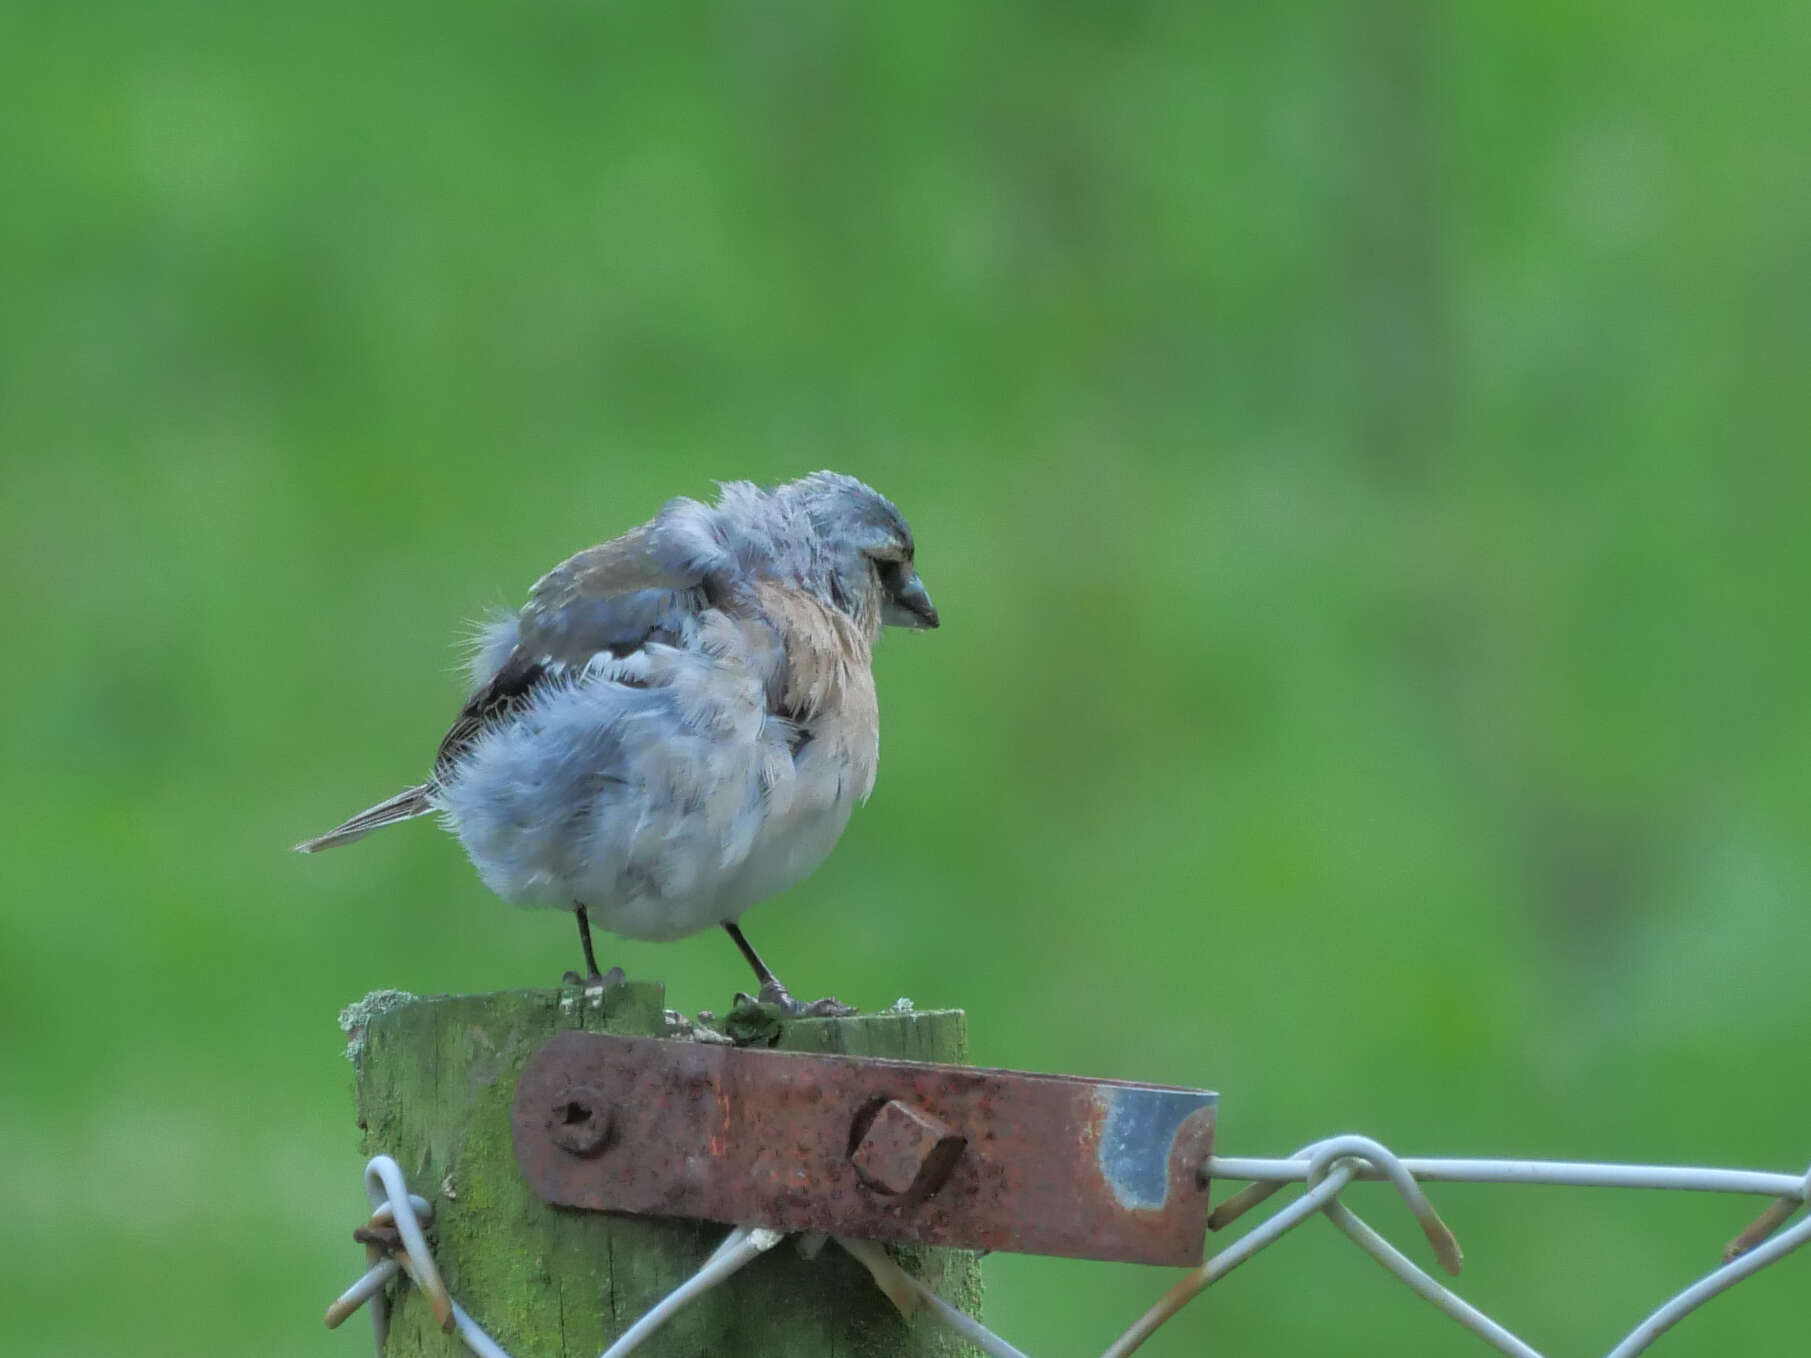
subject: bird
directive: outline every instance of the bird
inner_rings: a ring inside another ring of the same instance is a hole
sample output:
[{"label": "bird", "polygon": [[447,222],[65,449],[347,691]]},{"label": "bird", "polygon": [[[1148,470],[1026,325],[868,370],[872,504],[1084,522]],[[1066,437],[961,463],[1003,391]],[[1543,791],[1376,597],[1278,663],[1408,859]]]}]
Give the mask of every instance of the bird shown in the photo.
[{"label": "bird", "polygon": [[356,842],[377,829],[438,813],[491,891],[510,904],[573,911],[582,945],[587,985],[619,981],[622,968],[599,973],[590,925],[635,940],[670,941],[721,926],[756,974],[759,998],[794,1016],[854,1013],[834,998],[799,1003],[751,945],[738,923],[749,908],[789,890],[822,864],[875,784],[880,737],[872,654],[883,628],[935,629],[941,619],[916,569],[913,533],[894,503],[854,477],[821,470],[780,485],[721,482],[714,503],[675,497],[643,525],[567,558],[536,581],[523,608],[482,625],[473,648],[469,695],[441,741],[426,779],[292,848],[307,854]]}]

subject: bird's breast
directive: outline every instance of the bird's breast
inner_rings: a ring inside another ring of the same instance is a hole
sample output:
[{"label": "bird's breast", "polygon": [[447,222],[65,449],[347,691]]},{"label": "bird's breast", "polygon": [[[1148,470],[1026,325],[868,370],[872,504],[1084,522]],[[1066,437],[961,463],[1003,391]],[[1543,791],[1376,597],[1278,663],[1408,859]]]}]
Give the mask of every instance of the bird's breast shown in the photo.
[{"label": "bird's breast", "polygon": [[803,590],[763,582],[755,587],[756,600],[780,640],[780,670],[773,685],[781,708],[798,724],[803,738],[794,755],[801,771],[824,769],[824,779],[837,782],[839,795],[850,792],[859,801],[872,791],[878,766],[878,705],[872,670],[872,638],[852,619]]}]

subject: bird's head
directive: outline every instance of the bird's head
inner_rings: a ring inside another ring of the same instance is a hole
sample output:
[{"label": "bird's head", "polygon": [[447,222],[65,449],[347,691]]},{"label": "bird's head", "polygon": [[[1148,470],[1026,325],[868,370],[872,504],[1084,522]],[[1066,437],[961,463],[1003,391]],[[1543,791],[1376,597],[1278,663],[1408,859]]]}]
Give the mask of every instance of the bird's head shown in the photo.
[{"label": "bird's head", "polygon": [[810,582],[833,605],[856,620],[913,629],[937,628],[940,616],[914,567],[914,541],[909,525],[891,501],[853,477],[822,470],[777,489],[773,494],[792,500],[808,522],[813,544]]}]

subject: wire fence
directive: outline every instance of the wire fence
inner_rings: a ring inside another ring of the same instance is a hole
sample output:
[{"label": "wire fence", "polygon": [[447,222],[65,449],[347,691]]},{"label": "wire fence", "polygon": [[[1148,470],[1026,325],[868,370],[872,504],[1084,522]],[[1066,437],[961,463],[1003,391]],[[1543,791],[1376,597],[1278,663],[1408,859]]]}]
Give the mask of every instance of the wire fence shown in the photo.
[{"label": "wire fence", "polygon": [[[1360,1249],[1445,1314],[1507,1355],[1541,1358],[1540,1353],[1424,1271],[1340,1201],[1340,1193],[1355,1180],[1386,1180],[1395,1187],[1423,1232],[1436,1262],[1447,1274],[1459,1274],[1463,1252],[1423,1190],[1424,1183],[1457,1182],[1715,1192],[1763,1196],[1773,1200],[1724,1250],[1723,1263],[1659,1306],[1610,1351],[1609,1358],[1633,1358],[1697,1307],[1811,1240],[1811,1214],[1784,1231],[1780,1230],[1811,1198],[1811,1169],[1800,1175],[1727,1169],[1524,1160],[1403,1158],[1368,1136],[1344,1135],[1311,1144],[1284,1160],[1212,1156],[1199,1169],[1203,1180],[1234,1180],[1250,1184],[1212,1211],[1208,1226],[1219,1231],[1294,1183],[1304,1191],[1183,1278],[1107,1349],[1101,1358],[1124,1358],[1208,1287],[1312,1217],[1323,1216]],[[441,1324],[481,1358],[510,1357],[446,1292],[424,1234],[433,1212],[426,1200],[410,1194],[397,1162],[380,1154],[365,1167],[365,1186],[374,1214],[354,1235],[367,1245],[367,1272],[327,1309],[326,1323],[336,1327],[362,1305],[369,1305],[380,1358],[387,1329],[386,1287],[401,1271],[420,1288]],[[904,1315],[921,1310],[997,1358],[1029,1357],[905,1272],[872,1241],[836,1238],[836,1243],[861,1262]],[[602,1358],[626,1358],[672,1315],[785,1238],[773,1229],[738,1227],[691,1277],[653,1307],[606,1350]]]}]

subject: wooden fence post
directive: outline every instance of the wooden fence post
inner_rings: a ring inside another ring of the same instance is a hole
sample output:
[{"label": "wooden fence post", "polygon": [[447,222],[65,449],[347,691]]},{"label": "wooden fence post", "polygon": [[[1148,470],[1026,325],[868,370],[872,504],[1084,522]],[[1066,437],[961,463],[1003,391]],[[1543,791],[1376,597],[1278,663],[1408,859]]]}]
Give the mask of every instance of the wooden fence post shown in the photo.
[{"label": "wooden fence post", "polygon": [[[402,1167],[412,1190],[435,1204],[435,1258],[453,1296],[515,1358],[594,1356],[702,1263],[728,1227],[549,1207],[532,1195],[515,1165],[509,1120],[515,1082],[530,1054],[552,1035],[567,1028],[630,1035],[664,1035],[664,989],[657,982],[632,982],[587,995],[574,988],[441,997],[375,996],[348,1012],[363,1152],[391,1154]],[[649,1355],[811,1358],[965,1358],[978,1352],[923,1316],[909,1322],[897,1313],[862,1266],[833,1244],[809,1260],[787,1241],[678,1314],[638,1352]],[[784,1024],[778,1047],[960,1064],[966,1058],[965,1015],[959,1010],[797,1021]],[[979,1260],[968,1252],[912,1246],[888,1246],[895,1259],[953,1304],[978,1316],[981,1296]],[[405,1285],[393,1318],[385,1358],[436,1358],[465,1353],[457,1338],[441,1332],[420,1292]]]}]

